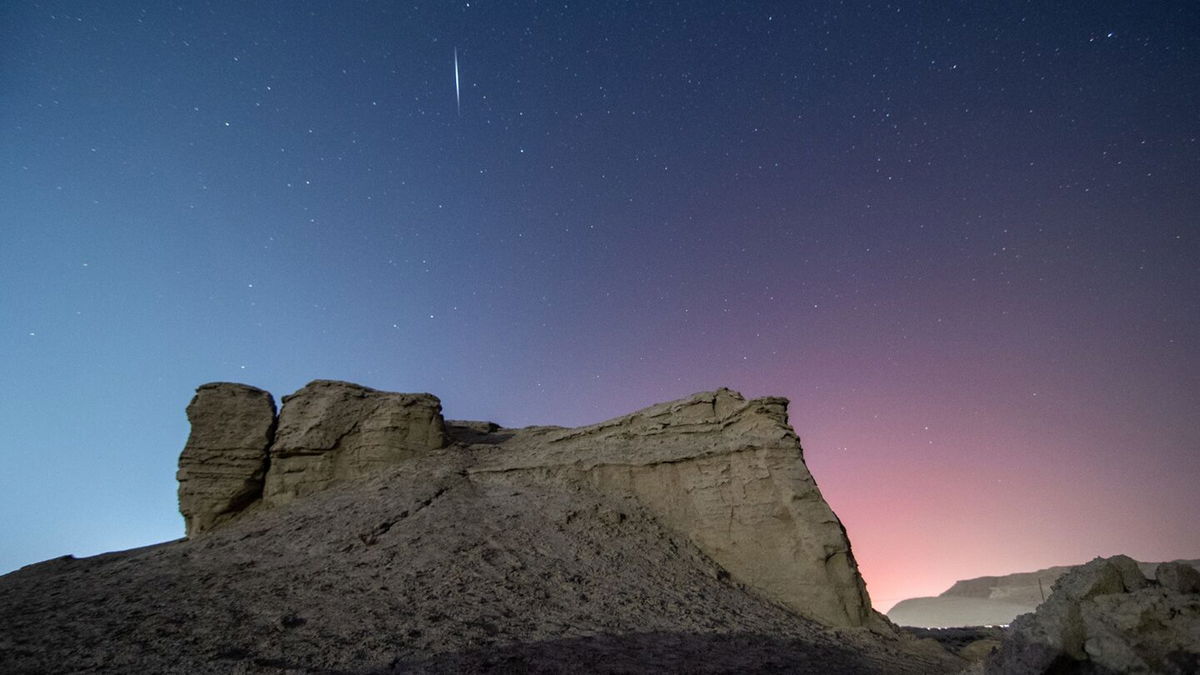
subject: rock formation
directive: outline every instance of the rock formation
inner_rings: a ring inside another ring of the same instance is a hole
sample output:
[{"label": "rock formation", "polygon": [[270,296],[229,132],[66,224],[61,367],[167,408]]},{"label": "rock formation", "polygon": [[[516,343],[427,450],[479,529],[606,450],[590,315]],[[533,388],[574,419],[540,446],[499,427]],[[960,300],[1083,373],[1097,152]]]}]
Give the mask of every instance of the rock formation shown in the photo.
[{"label": "rock formation", "polygon": [[323,489],[334,481],[360,478],[375,474],[383,467],[396,464],[424,452],[446,446],[446,439],[440,401],[430,394],[403,394],[384,392],[344,382],[319,380],[284,398],[277,431],[270,449],[270,467],[264,487],[263,500],[266,505],[276,506]]},{"label": "rock formation", "polygon": [[780,673],[950,675],[962,662],[917,640],[865,630],[828,629],[743,589],[685,537],[668,529],[633,499],[609,499],[582,485],[532,484],[481,483],[463,472],[465,451],[451,446],[273,508],[260,508],[198,536],[134,550],[79,559],[66,556],[0,576],[0,673],[374,674],[461,673]]},{"label": "rock formation", "polygon": [[469,471],[480,480],[518,471],[554,480],[583,481],[604,494],[634,497],[668,526],[687,537],[736,579],[792,609],[829,625],[856,626],[868,623],[873,613],[842,525],[822,497],[803,460],[799,439],[788,425],[785,398],[764,398],[748,401],[735,392],[723,389],[657,405],[598,425],[572,429],[536,428],[523,430],[481,457]]},{"label": "rock formation", "polygon": [[200,386],[187,409],[191,432],[179,459],[178,490],[180,509],[185,521],[185,530],[189,536],[203,532],[237,515],[260,499],[268,462],[268,448],[273,438],[275,423],[275,406],[272,396],[266,391],[245,385],[230,383],[211,383]]},{"label": "rock formation", "polygon": [[323,489],[337,481],[364,477],[423,452],[447,445],[439,399],[429,394],[395,394],[344,382],[316,380],[283,400],[283,409],[277,420],[272,395],[262,390],[238,383],[211,383],[200,386],[186,413],[193,428],[179,462],[179,499],[187,536],[198,535],[257,506],[278,506]]},{"label": "rock formation", "polygon": [[[509,431],[487,422],[443,422],[439,400],[428,394],[390,394],[343,382],[316,381],[284,399],[277,430],[269,442],[269,468],[240,494],[236,505],[278,507],[342,481],[376,475],[383,467],[401,465],[454,441],[467,474],[480,483],[541,482],[564,485],[582,484],[606,496],[635,499],[670,529],[684,535],[739,582],[797,612],[832,626],[858,626],[877,622],[842,525],[822,497],[804,462],[798,437],[788,425],[785,398],[746,399],[726,388],[655,406],[606,422],[581,428],[537,427]],[[192,497],[226,489],[227,475],[212,475],[215,486],[199,486],[208,476],[190,472],[181,500],[190,535],[198,534],[231,517],[231,503]],[[211,449],[207,461],[216,462],[230,432],[206,422],[193,428],[189,446]],[[201,386],[198,402],[221,393],[222,405],[235,405],[241,385],[222,384]],[[250,411],[229,411],[231,419],[247,419]],[[240,459],[245,453],[239,444],[231,453]]]},{"label": "rock formation", "polygon": [[947,674],[964,663],[934,643],[895,631],[871,610],[844,533],[808,473],[782,399],[746,400],[730,390],[711,391],[589,427],[505,429],[489,422],[443,421],[437,399],[425,394],[390,394],[344,383],[317,381],[284,400],[277,420],[269,394],[241,384],[204,385],[188,410],[193,427],[180,463],[180,505],[190,533],[186,539],[83,559],[64,556],[0,577],[0,672],[378,673],[521,672],[782,672]]},{"label": "rock formation", "polygon": [[990,675],[1020,675],[1059,672],[1100,673],[1194,673],[1200,670],[1200,595],[1190,580],[1197,573],[1189,566],[1172,562],[1159,565],[1156,581],[1146,579],[1137,562],[1125,556],[1096,559],[1065,574],[1055,584],[1052,594],[1034,613],[1022,615],[1013,622],[998,651],[987,660],[986,671]]}]

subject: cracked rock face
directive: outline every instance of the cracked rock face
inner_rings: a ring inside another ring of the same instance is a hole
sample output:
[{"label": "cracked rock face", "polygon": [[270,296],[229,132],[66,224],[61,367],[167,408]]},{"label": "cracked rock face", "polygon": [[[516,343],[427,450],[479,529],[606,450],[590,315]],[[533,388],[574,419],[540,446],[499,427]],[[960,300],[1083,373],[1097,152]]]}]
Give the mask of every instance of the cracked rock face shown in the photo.
[{"label": "cracked rock face", "polygon": [[[449,449],[473,484],[494,486],[543,484],[590,490],[610,499],[635,500],[668,528],[686,537],[733,580],[796,612],[830,626],[878,625],[843,527],[822,496],[804,462],[800,441],[787,422],[787,400],[780,398],[747,399],[725,388],[654,406],[599,424],[576,428],[544,427],[505,430],[492,423],[442,420],[440,401],[431,395],[387,393],[343,382],[318,380],[285,398],[273,438],[269,438],[269,468],[258,477],[259,495],[248,489],[238,503],[244,506],[257,499],[263,507],[279,507],[340,482],[378,475],[383,469],[428,460],[430,453],[454,443]],[[181,506],[189,520],[189,536],[230,518],[229,507],[211,518],[190,501],[185,509],[181,482]],[[220,429],[214,417],[192,431],[197,443],[225,447],[205,439],[237,434]],[[248,416],[231,400],[225,413],[233,423]]]},{"label": "cracked rock face", "polygon": [[286,504],[296,498],[322,490],[334,481],[360,478],[376,474],[381,468],[402,462],[416,455],[445,446],[447,442],[440,401],[430,394],[404,394],[384,392],[345,382],[317,380],[284,399],[275,438],[270,450],[271,468],[267,475],[263,496],[264,504],[270,506]]},{"label": "cracked rock face", "polygon": [[201,533],[235,516],[260,498],[267,469],[268,451],[275,425],[275,404],[269,392],[242,384],[230,383],[211,383],[200,386],[187,409],[191,432],[180,458],[177,476],[179,501],[188,537]]}]

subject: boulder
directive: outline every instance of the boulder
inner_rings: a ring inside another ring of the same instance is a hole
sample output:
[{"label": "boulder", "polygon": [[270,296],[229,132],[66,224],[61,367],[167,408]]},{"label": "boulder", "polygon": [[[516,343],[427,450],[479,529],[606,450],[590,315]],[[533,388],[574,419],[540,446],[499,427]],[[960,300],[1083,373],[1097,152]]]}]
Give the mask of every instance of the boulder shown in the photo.
[{"label": "boulder", "polygon": [[270,449],[270,467],[263,490],[264,505],[281,506],[299,497],[325,489],[333,482],[376,475],[381,468],[399,463],[427,451],[445,447],[447,442],[440,401],[434,395],[385,392],[346,382],[317,379],[292,395],[284,397],[274,441]]},{"label": "boulder", "polygon": [[178,480],[178,497],[187,537],[202,533],[234,517],[261,497],[268,464],[268,448],[272,440],[276,421],[274,400],[268,392],[243,384],[218,382],[201,385],[187,408],[187,417],[192,426],[189,437],[179,459]]}]

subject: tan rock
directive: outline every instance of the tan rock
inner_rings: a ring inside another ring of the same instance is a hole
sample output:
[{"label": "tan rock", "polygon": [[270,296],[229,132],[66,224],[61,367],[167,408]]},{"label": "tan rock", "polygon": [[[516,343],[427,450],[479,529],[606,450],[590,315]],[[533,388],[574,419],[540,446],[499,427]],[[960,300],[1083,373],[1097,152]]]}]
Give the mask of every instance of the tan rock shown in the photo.
[{"label": "tan rock", "polygon": [[571,429],[542,427],[522,430],[491,453],[485,454],[471,471],[477,478],[514,472],[528,472],[559,480],[582,480],[607,495],[635,498],[668,526],[684,535],[739,582],[801,614],[832,626],[860,626],[873,621],[870,603],[842,525],[822,497],[804,462],[799,439],[787,423],[786,398],[763,398],[748,401],[734,391],[723,389],[657,405],[598,425]]},{"label": "tan rock", "polygon": [[270,450],[270,469],[267,474],[263,494],[264,505],[272,506],[285,504],[298,497],[322,490],[335,481],[360,478],[376,474],[381,468],[399,463],[425,451],[444,447],[447,443],[440,401],[430,394],[404,394],[384,392],[345,382],[316,380],[284,399],[274,442]]},{"label": "tan rock", "polygon": [[[1078,566],[1068,565],[1006,575],[981,577],[958,581],[950,589],[935,597],[910,598],[897,603],[886,613],[889,619],[902,626],[936,627],[1010,624],[1018,615],[1033,612],[1052,590],[1055,581]],[[1193,578],[1200,589],[1199,560],[1181,560],[1174,563],[1136,562],[1136,572],[1131,564],[1113,560],[1125,590],[1135,590],[1150,584],[1144,577],[1158,577],[1159,583],[1178,590],[1186,585],[1184,577]],[[1164,582],[1164,573],[1169,579]]]},{"label": "tan rock", "polygon": [[1090,662],[1101,666],[1108,672],[1131,673],[1194,673],[1200,664],[1200,596],[1193,594],[1180,594],[1164,588],[1146,588],[1132,592],[1101,596],[1080,605],[1080,613],[1086,635],[1084,647]]},{"label": "tan rock", "polygon": [[177,476],[180,511],[184,517],[186,535],[192,536],[208,530],[235,516],[260,498],[267,466],[267,449],[272,440],[275,423],[275,404],[269,392],[242,384],[230,383],[208,383],[200,386],[187,409],[191,432],[180,458]]}]

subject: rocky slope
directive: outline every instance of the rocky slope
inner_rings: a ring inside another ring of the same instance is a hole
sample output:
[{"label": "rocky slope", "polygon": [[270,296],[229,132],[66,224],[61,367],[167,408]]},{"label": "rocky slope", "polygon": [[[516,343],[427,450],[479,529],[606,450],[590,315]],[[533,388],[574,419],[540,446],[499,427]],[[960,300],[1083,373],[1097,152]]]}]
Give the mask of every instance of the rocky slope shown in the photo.
[{"label": "rocky slope", "polygon": [[187,413],[194,426],[180,461],[180,501],[189,539],[86,559],[63,558],[31,566],[0,578],[0,672],[288,672],[641,671],[952,672],[963,663],[934,645],[901,636],[871,610],[844,533],[807,472],[782,399],[747,400],[728,390],[704,393],[591,427],[507,430],[486,422],[444,422],[436,397],[390,393],[319,380],[284,400],[277,417],[269,394],[240,384],[202,386]]}]

